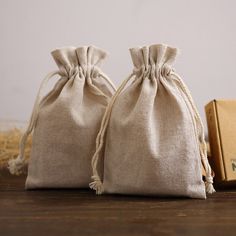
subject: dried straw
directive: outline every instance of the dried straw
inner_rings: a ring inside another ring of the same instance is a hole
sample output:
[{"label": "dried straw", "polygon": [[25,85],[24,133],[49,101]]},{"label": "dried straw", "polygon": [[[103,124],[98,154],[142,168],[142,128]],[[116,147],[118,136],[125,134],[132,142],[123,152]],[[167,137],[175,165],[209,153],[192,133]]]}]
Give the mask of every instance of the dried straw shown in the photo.
[{"label": "dried straw", "polygon": [[[22,135],[22,130],[21,130],[17,128],[14,128],[7,131],[1,131],[0,134],[0,169],[5,168],[6,168],[10,159],[15,158],[18,156],[19,152],[19,142]],[[26,159],[28,159],[30,155],[30,152],[32,143],[32,139],[30,136],[26,145],[25,151],[25,155]]]}]

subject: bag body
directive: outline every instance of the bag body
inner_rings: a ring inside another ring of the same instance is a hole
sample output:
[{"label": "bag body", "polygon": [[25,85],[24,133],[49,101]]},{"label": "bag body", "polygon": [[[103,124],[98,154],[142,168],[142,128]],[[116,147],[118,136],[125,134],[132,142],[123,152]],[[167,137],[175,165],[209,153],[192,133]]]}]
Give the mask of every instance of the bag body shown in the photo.
[{"label": "bag body", "polygon": [[106,52],[96,47],[91,46],[76,48],[72,47],[57,49],[51,53],[59,68],[60,79],[56,84],[51,92],[43,98],[39,105],[37,117],[34,127],[32,149],[28,167],[28,174],[26,182],[26,189],[45,188],[87,188],[90,182],[91,170],[91,160],[95,147],[95,142],[103,114],[112,94],[114,93],[114,86],[108,83],[108,79],[102,72],[100,68],[100,64],[106,56]]},{"label": "bag body", "polygon": [[[178,50],[164,45],[153,45],[148,47],[130,49],[130,51],[134,66],[134,71],[118,90],[115,96],[112,104],[108,109],[104,124],[99,133],[104,133],[105,143],[103,183],[99,183],[100,179],[96,174],[96,170],[94,166],[93,178],[94,182],[89,185],[100,193],[134,194],[143,195],[174,196],[197,198],[206,198],[205,186],[201,174],[201,143],[199,146],[199,127],[195,121],[195,114],[191,102],[185,92],[179,85],[179,80],[175,78],[172,66]],[[99,154],[99,149],[93,157],[94,162],[98,162]],[[98,141],[102,147],[101,135],[99,135]],[[133,82],[123,89],[129,80]]]}]

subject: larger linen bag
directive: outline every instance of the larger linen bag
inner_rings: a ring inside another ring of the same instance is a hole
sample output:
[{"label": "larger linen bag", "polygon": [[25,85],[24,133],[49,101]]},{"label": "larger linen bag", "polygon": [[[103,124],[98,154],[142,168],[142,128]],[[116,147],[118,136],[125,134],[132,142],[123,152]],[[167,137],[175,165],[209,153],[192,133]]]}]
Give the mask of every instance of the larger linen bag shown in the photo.
[{"label": "larger linen bag", "polygon": [[[207,159],[206,147],[202,122],[188,90],[181,79],[172,68],[178,49],[163,45],[153,45],[148,47],[130,49],[131,56],[134,66],[133,73],[123,83],[117,91],[105,113],[97,140],[96,151],[92,160],[93,173],[91,187],[96,190],[98,194],[109,193],[168,196],[182,196],[194,198],[206,198],[206,192],[210,193],[214,192],[212,172]],[[104,175],[100,176],[97,170],[97,165],[104,159]],[[206,172],[205,186],[202,179],[201,170],[201,161]],[[104,158],[101,158],[104,145],[105,145]],[[132,83],[125,87],[131,79]]]},{"label": "larger linen bag", "polygon": [[[24,153],[24,147],[28,135],[33,129],[33,141],[31,154],[28,169],[28,174],[26,182],[26,189],[45,188],[72,188],[87,187],[90,181],[91,171],[91,167],[90,163],[95,147],[95,141],[105,109],[115,89],[107,76],[100,70],[100,65],[107,55],[106,52],[93,46],[76,48],[72,47],[58,49],[53,51],[52,55],[60,70],[48,75],[43,82],[39,91],[28,127],[20,142],[20,154],[18,158],[9,162],[9,169],[14,174],[20,174],[25,164]],[[58,74],[62,77],[56,84],[52,91],[42,98],[42,89],[50,78]]]}]

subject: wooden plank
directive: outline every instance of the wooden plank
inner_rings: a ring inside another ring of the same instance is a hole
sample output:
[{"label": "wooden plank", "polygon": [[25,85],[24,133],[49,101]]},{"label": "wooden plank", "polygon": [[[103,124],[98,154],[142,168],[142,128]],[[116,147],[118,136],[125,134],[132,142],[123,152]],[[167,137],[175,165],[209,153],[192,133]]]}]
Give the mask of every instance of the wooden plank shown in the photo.
[{"label": "wooden plank", "polygon": [[210,197],[206,200],[144,197],[128,196],[108,195],[96,196],[92,191],[86,190],[57,190],[23,191],[25,176],[21,177],[13,177],[3,173],[0,178],[0,236],[17,235],[58,235],[111,235],[179,235],[183,236],[200,235],[227,235],[232,236],[236,235],[236,191],[232,190],[227,192],[218,192]]}]

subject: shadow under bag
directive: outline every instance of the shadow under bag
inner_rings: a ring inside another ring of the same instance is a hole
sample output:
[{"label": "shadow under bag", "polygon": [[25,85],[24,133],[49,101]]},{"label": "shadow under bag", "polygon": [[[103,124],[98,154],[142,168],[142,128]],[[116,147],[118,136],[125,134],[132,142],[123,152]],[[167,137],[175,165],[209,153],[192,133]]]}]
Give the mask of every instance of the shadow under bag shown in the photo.
[{"label": "shadow under bag", "polygon": [[[96,151],[92,159],[93,175],[93,181],[89,186],[99,194],[107,193],[170,196],[182,196],[194,198],[206,198],[206,193],[214,193],[212,172],[207,159],[206,146],[203,127],[200,117],[189,91],[181,79],[171,68],[178,50],[165,45],[153,45],[148,47],[130,49],[134,67],[133,73],[123,83],[117,91],[106,110],[97,139]],[[103,176],[98,175],[97,166],[104,159],[104,171]],[[206,173],[206,179],[204,185],[201,172],[201,161]],[[105,147],[104,157],[100,161],[102,148]],[[129,81],[133,82],[126,86]]]},{"label": "shadow under bag", "polygon": [[[26,139],[33,129],[33,141],[31,154],[28,169],[28,174],[26,182],[26,189],[45,188],[69,188],[88,187],[90,181],[91,171],[91,159],[95,149],[95,142],[102,118],[110,98],[115,91],[115,88],[106,75],[100,70],[100,65],[107,54],[102,50],[92,46],[76,48],[72,47],[58,49],[52,52],[53,57],[59,67],[59,71],[51,73],[44,80],[39,91],[28,127],[20,142],[20,153],[17,159],[9,161],[9,168],[12,174],[20,174],[23,168],[26,164],[24,157],[24,150]],[[45,97],[41,98],[42,89],[50,78],[59,73],[61,77],[52,90]]]}]

